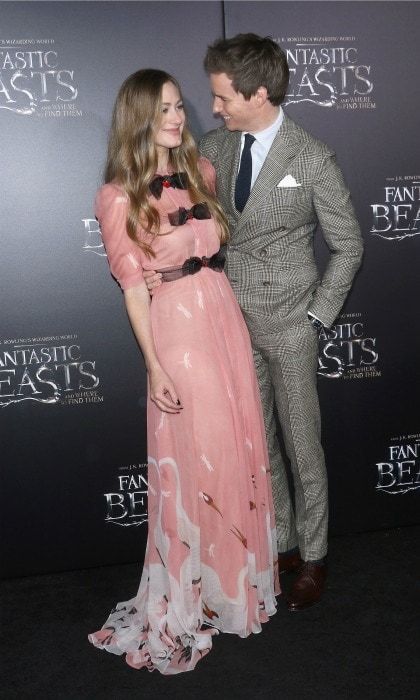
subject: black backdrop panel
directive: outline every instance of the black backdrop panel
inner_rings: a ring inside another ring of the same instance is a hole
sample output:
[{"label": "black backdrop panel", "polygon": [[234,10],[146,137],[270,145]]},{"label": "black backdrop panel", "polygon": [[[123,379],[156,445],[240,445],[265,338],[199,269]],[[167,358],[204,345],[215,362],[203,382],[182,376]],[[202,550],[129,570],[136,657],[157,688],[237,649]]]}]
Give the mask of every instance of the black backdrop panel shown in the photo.
[{"label": "black backdrop panel", "polygon": [[[18,575],[142,559],[147,529],[145,410],[146,381],[143,365],[125,315],[122,295],[110,276],[93,210],[93,198],[101,177],[112,105],[121,80],[139,67],[160,67],[174,74],[183,86],[192,129],[197,136],[217,124],[212,117],[209,89],[201,64],[206,45],[222,34],[225,20],[227,36],[244,30],[276,36],[288,51],[293,75],[287,113],[335,148],[351,189],[366,242],[365,263],[333,334],[320,339],[320,382],[325,444],[330,475],[333,533],[411,523],[415,519],[420,424],[417,406],[419,334],[416,322],[418,291],[418,211],[420,172],[416,149],[415,116],[419,111],[416,72],[418,9],[415,3],[115,2],[3,3],[0,43],[0,114],[2,141],[2,243],[1,272],[3,299],[0,332],[0,412],[2,421],[1,510],[7,575]],[[327,254],[319,238],[316,251],[322,266]]]},{"label": "black backdrop panel", "polygon": [[144,366],[127,321],[121,293],[110,276],[93,211],[94,194],[100,183],[112,106],[122,80],[140,67],[158,67],[173,73],[182,83],[193,132],[199,135],[214,125],[209,88],[202,68],[203,48],[223,32],[221,3],[158,2],[132,3],[4,3],[0,42],[0,112],[2,143],[2,280],[3,298],[0,337],[0,403],[4,440],[2,451],[2,515],[8,574],[13,575],[142,559],[146,533],[146,498],[145,379]]}]

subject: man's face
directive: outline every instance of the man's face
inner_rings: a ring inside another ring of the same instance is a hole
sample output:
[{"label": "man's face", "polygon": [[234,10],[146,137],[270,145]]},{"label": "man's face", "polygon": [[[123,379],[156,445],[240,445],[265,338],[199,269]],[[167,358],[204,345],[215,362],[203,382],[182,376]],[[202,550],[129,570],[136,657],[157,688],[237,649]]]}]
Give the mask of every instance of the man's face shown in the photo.
[{"label": "man's face", "polygon": [[254,95],[247,101],[242,94],[233,88],[231,79],[224,73],[210,75],[210,80],[213,97],[213,111],[224,119],[227,128],[231,131],[252,131],[257,124],[258,116],[256,99]]}]

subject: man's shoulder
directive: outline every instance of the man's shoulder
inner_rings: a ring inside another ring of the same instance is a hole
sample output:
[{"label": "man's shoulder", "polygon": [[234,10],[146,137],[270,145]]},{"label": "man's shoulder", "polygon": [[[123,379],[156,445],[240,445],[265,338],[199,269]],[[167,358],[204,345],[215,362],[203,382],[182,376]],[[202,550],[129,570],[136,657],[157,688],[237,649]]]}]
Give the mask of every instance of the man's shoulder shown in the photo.
[{"label": "man's shoulder", "polygon": [[225,126],[221,126],[206,133],[200,138],[199,143],[199,148],[202,153],[202,148],[213,147],[218,147],[224,143],[232,134]]},{"label": "man's shoulder", "polygon": [[299,143],[300,143],[305,150],[323,157],[334,154],[334,150],[330,146],[319,139],[312,134],[299,124],[286,115],[284,122],[284,126],[288,133],[288,137]]}]

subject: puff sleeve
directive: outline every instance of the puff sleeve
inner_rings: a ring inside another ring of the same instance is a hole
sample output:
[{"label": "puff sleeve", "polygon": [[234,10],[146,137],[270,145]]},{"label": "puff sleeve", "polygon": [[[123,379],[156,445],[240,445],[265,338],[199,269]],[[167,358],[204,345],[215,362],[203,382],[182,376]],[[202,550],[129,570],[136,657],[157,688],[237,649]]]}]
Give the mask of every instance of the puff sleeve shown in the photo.
[{"label": "puff sleeve", "polygon": [[95,213],[100,225],[102,237],[107,255],[111,272],[118,282],[123,290],[137,286],[143,282],[143,273],[141,259],[141,249],[129,237],[126,231],[126,222],[129,204],[129,198],[120,186],[110,183],[103,186],[97,193],[95,201]]}]

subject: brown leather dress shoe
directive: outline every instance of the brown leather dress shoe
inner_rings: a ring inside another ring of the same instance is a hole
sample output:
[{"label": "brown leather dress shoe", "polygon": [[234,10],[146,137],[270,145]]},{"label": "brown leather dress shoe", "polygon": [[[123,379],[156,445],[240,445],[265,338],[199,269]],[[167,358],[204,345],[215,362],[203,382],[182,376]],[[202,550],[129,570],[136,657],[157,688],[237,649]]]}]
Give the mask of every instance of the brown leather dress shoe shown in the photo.
[{"label": "brown leather dress shoe", "polygon": [[285,554],[279,553],[278,558],[279,574],[286,573],[297,571],[304,563],[300,556],[299,552],[294,552],[290,554]]},{"label": "brown leather dress shoe", "polygon": [[298,611],[309,607],[318,602],[323,592],[327,574],[327,568],[326,564],[319,564],[308,562],[303,562],[302,566],[299,571],[298,575],[287,597],[288,607],[290,611]]}]

